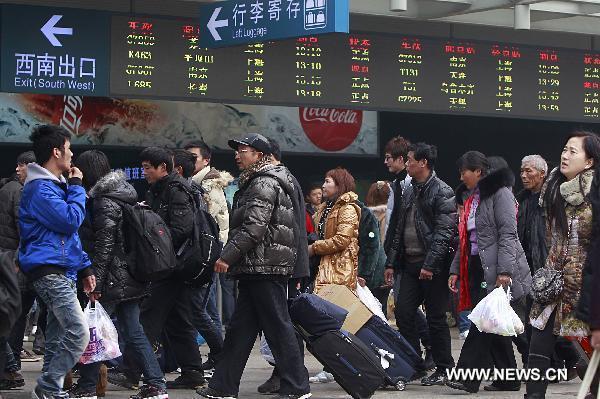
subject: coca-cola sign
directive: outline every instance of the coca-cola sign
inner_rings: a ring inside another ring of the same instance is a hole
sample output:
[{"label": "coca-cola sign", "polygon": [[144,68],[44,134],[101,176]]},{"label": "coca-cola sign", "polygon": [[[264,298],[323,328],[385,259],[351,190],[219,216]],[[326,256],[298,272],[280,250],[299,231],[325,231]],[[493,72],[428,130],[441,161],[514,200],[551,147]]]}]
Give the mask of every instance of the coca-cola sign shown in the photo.
[{"label": "coca-cola sign", "polygon": [[300,107],[299,109],[301,125],[306,135],[313,144],[319,148],[326,151],[339,151],[343,150],[352,144],[357,137],[361,129],[363,118],[363,111],[346,109],[330,108]]}]

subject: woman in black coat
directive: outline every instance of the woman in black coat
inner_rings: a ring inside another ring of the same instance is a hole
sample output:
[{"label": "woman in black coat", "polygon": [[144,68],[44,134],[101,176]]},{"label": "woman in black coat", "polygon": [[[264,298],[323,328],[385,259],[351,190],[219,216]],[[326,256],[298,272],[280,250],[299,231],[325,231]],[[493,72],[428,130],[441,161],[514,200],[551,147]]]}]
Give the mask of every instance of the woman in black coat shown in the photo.
[{"label": "woman in black coat", "polygon": [[[119,333],[127,348],[128,353],[133,355],[144,376],[144,384],[134,398],[167,397],[165,380],[155,355],[139,321],[140,307],[140,299],[146,294],[146,285],[136,281],[130,273],[124,253],[123,220],[123,211],[120,202],[134,205],[137,201],[137,194],[134,188],[126,181],[123,172],[111,172],[107,156],[100,151],[92,150],[82,153],[74,163],[83,172],[83,184],[88,194],[86,218],[81,230],[82,240],[92,262],[96,279],[96,289],[89,297],[90,301],[100,301],[108,313],[115,315],[120,328]],[[80,367],[81,377],[69,392],[70,398],[84,398],[95,397],[95,390],[100,364],[94,363]]]}]

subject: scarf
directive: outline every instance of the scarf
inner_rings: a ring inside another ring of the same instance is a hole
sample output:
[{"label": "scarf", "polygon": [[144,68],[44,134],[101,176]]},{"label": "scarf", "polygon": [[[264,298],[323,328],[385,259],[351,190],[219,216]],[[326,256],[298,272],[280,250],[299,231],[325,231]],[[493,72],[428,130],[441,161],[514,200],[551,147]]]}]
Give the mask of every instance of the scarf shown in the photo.
[{"label": "scarf", "polygon": [[326,221],[330,212],[333,207],[335,203],[336,202],[331,200],[327,202],[322,214],[318,224],[318,235],[320,240],[324,240],[325,238],[325,233]]},{"label": "scarf", "polygon": [[459,237],[460,263],[460,281],[459,298],[458,311],[468,310],[472,308],[472,303],[470,293],[468,266],[470,254],[469,245],[469,234],[467,226],[468,219],[476,195],[471,194],[464,204],[464,209],[460,219],[458,227]]},{"label": "scarf", "polygon": [[243,186],[260,170],[264,167],[271,164],[271,160],[270,156],[264,156],[256,162],[247,168],[242,171],[239,177],[239,187]]}]

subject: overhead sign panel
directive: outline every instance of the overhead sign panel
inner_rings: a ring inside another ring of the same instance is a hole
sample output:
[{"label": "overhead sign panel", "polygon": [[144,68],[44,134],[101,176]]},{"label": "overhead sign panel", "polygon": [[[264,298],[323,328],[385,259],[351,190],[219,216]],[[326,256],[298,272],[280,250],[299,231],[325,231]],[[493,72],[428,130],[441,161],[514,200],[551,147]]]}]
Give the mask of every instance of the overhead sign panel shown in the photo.
[{"label": "overhead sign panel", "polygon": [[231,0],[213,3],[202,6],[200,14],[200,24],[201,30],[200,43],[201,47],[221,47],[305,36],[337,32],[349,33],[349,0]]},{"label": "overhead sign panel", "polygon": [[1,65],[2,69],[1,83],[3,92],[27,92],[99,96],[108,95],[108,87],[110,20],[108,14],[101,12],[82,10],[10,5],[4,5],[2,9]]}]

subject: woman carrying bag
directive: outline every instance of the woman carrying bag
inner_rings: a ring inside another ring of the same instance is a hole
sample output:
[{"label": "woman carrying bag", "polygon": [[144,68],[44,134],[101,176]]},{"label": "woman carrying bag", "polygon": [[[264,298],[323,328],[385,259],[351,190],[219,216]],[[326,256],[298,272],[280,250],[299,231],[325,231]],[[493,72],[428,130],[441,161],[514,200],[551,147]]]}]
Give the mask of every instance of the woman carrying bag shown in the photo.
[{"label": "woman carrying bag", "polygon": [[[463,183],[459,188],[456,195],[457,200],[464,208],[459,224],[459,234],[460,244],[451,267],[448,284],[450,291],[457,292],[456,283],[460,277],[459,311],[472,309],[489,293],[495,288],[501,286],[507,288],[510,284],[513,300],[518,300],[528,294],[531,278],[529,267],[517,233],[517,203],[511,189],[516,179],[504,160],[501,166],[492,168],[488,159],[481,152],[469,151],[459,159],[458,165]],[[472,323],[461,353],[456,369],[513,369],[517,367],[510,337],[482,332]],[[460,381],[448,380],[446,386],[472,393],[478,392],[481,380]],[[510,391],[519,390],[520,382],[504,382],[496,381],[492,387],[485,390],[503,390]],[[463,204],[459,202],[467,197]]]},{"label": "woman carrying bag", "polygon": [[[530,315],[532,333],[528,366],[539,369],[543,377],[550,366],[555,343],[559,336],[584,337],[589,335],[590,331],[587,324],[576,317],[576,308],[581,294],[583,267],[586,260],[592,237],[592,204],[589,196],[594,176],[594,168],[600,163],[600,139],[594,134],[587,132],[573,132],[562,150],[560,167],[552,171],[541,192],[540,201],[546,213],[547,235],[550,245],[549,253],[545,266],[537,271],[533,279],[532,294],[534,301]],[[527,399],[545,398],[548,381],[529,381],[527,385]]]}]

